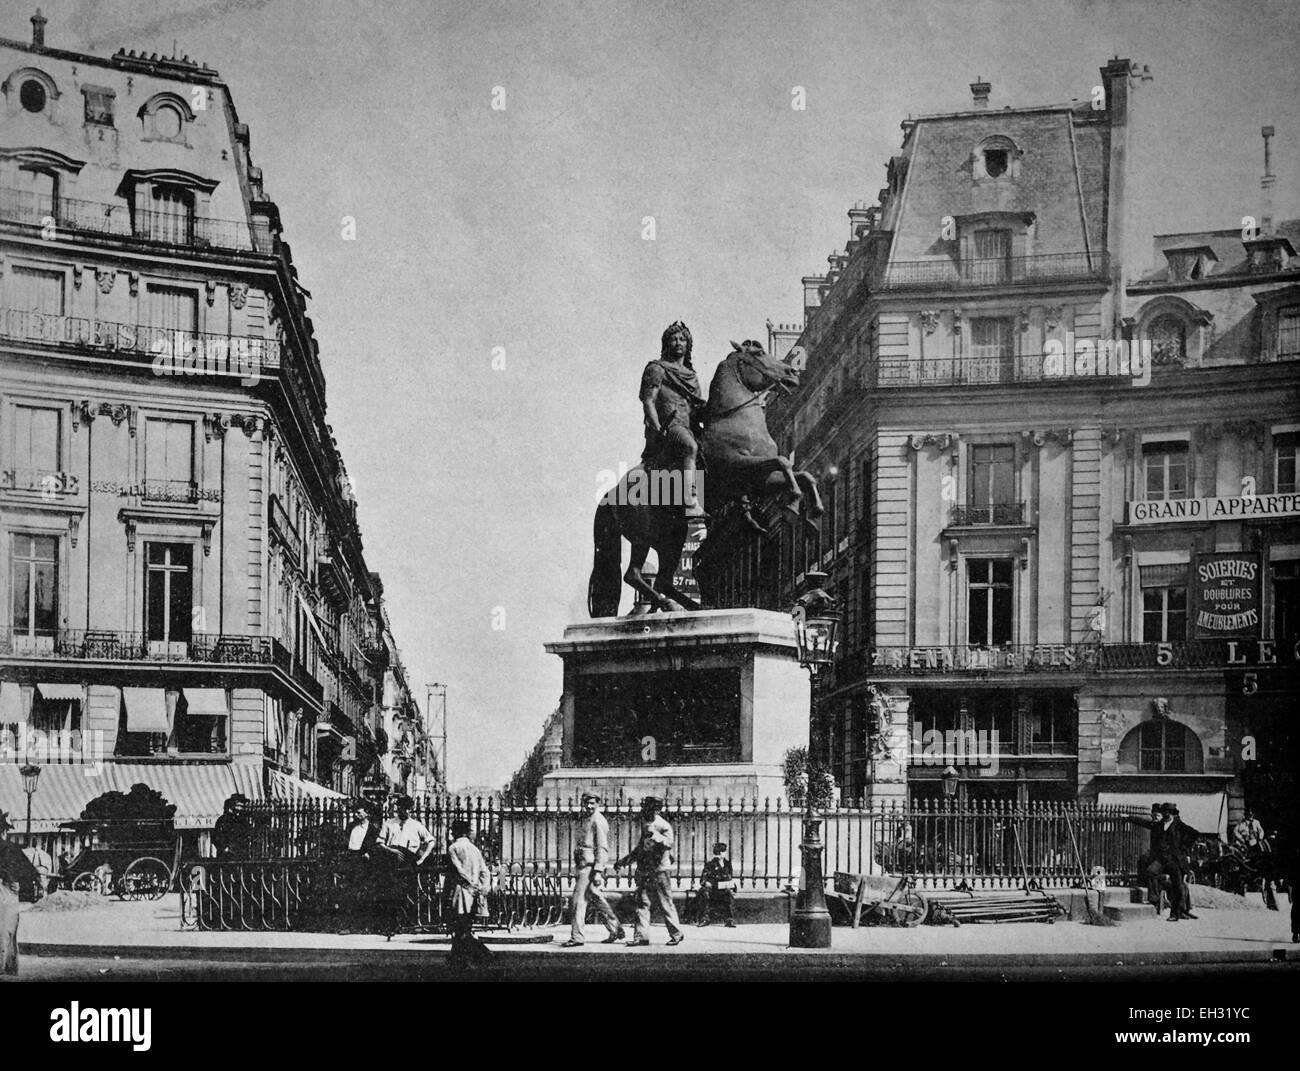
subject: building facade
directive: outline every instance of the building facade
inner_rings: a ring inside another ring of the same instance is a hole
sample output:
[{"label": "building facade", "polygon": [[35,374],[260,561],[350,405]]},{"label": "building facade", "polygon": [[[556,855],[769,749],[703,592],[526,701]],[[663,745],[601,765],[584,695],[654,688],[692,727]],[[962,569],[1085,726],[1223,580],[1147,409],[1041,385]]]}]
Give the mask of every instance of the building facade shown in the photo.
[{"label": "building facade", "polygon": [[397,771],[380,760],[397,720],[409,719],[411,703],[384,610],[381,583],[367,567],[349,477],[326,419],[325,384],[304,290],[227,85],[205,64],[120,51],[107,59],[48,47],[39,15],[30,42],[0,40],[0,480],[0,734],[0,809],[16,806],[17,765],[31,760],[44,768],[34,805],[46,825],[75,814],[81,799],[134,778],[161,789],[195,823],[237,788],[247,795],[384,792]]},{"label": "building facade", "polygon": [[989,110],[989,83],[975,83],[970,111],[909,119],[876,203],[850,209],[851,239],[824,275],[805,277],[805,324],[769,326],[771,349],[806,364],[799,392],[769,407],[777,443],[818,476],[827,511],[820,524],[755,539],[727,514],[715,519],[695,569],[711,605],[791,606],[809,571],[825,572],[846,613],[838,662],[819,682],[813,737],[849,799],[935,798],[944,766],[957,767],[959,797],[974,800],[1179,801],[1191,825],[1221,829],[1248,802],[1280,822],[1296,745],[1282,712],[1296,677],[1296,574],[1300,521],[1295,474],[1300,388],[1298,223],[1273,224],[1266,194],[1260,217],[1242,230],[1157,237],[1158,271],[1146,270],[1151,238],[1132,217],[1135,184],[1160,180],[1133,167],[1134,121],[1152,80],[1147,70],[1117,58],[1101,69],[1101,84],[1084,103]]}]

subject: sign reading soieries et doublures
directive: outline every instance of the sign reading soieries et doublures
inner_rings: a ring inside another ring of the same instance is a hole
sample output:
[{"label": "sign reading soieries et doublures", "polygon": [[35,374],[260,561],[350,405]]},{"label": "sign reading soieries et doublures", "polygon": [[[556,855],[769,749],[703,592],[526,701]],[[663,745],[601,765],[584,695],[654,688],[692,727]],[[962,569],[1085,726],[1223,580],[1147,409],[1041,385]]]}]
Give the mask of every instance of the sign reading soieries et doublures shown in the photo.
[{"label": "sign reading soieries et doublures", "polygon": [[1259,636],[1261,617],[1261,555],[1256,552],[1218,552],[1197,555],[1191,578],[1192,604],[1194,611],[1194,638],[1199,639],[1214,639]]}]

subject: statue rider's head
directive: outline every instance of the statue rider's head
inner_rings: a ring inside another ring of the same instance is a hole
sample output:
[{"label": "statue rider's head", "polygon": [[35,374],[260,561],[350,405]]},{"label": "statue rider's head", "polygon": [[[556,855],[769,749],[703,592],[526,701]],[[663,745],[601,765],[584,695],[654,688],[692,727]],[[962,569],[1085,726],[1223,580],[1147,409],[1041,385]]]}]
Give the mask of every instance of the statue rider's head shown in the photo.
[{"label": "statue rider's head", "polygon": [[[687,366],[691,366],[693,339],[690,331],[682,321],[676,321],[665,330],[661,338],[661,358],[681,357]],[[684,352],[679,351],[684,343]]]}]

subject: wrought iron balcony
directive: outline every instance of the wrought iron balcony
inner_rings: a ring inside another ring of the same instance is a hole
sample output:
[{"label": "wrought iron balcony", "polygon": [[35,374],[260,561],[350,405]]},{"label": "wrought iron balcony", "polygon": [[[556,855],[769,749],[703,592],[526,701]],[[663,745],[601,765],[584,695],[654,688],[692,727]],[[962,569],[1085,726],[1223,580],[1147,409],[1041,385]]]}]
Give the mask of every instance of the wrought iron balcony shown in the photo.
[{"label": "wrought iron balcony", "polygon": [[194,633],[187,640],[153,640],[145,633],[108,630],[83,630],[65,629],[30,632],[12,628],[0,628],[0,658],[35,658],[54,661],[80,661],[237,666],[274,666],[293,678],[318,703],[323,695],[322,685],[293,663],[288,651],[274,638],[263,635]]},{"label": "wrought iron balcony", "polygon": [[1014,257],[968,258],[939,257],[914,261],[896,261],[889,264],[877,284],[878,289],[886,290],[939,288],[944,289],[979,288],[1046,282],[1104,279],[1108,276],[1108,258],[1105,253],[1065,252]]},{"label": "wrought iron balcony", "polygon": [[1006,502],[983,505],[960,505],[952,507],[950,522],[951,527],[968,527],[1024,524],[1025,511],[1024,502]]},{"label": "wrought iron balcony", "polygon": [[0,187],[0,220],[41,229],[45,234],[52,223],[56,235],[59,230],[199,250],[269,253],[274,251],[274,238],[267,221],[224,220],[146,210],[135,211],[127,202],[105,203],[38,194],[34,191]]},{"label": "wrought iron balcony", "polygon": [[1036,353],[1026,354],[963,354],[959,356],[924,357],[882,355],[876,358],[866,369],[865,378],[870,387],[897,388],[940,386],[991,386],[1027,383],[1074,383],[1094,381],[1121,381],[1134,376],[1122,362],[1100,360],[1091,366],[1094,370],[1085,372],[1075,371],[1073,358],[1063,361],[1060,354]]},{"label": "wrought iron balcony", "polygon": [[1293,666],[1300,661],[1300,653],[1288,643],[1269,641],[1206,641],[1155,643],[1100,643],[1096,642],[1013,644],[985,647],[953,645],[919,645],[911,647],[880,647],[870,650],[866,666],[860,669],[863,676],[908,676],[983,673],[1093,673],[1129,670],[1226,670],[1237,668],[1253,671],[1276,666]]},{"label": "wrought iron balcony", "polygon": [[103,320],[12,308],[0,308],[0,338],[94,351],[97,355],[122,353],[143,355],[151,357],[155,372],[161,375],[194,376],[229,376],[242,379],[259,377],[278,370],[280,366],[280,345],[277,339],[176,330],[152,325],[126,324]]}]

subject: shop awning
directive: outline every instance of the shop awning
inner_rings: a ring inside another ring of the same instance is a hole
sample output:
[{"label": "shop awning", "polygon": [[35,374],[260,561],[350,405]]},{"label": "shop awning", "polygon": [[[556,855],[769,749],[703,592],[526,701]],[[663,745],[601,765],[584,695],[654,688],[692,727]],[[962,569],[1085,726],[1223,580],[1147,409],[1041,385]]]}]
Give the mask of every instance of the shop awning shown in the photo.
[{"label": "shop awning", "polygon": [[0,682],[0,724],[25,724],[28,719],[22,700],[22,692],[18,683],[9,681]]},{"label": "shop awning", "polygon": [[[210,829],[224,809],[225,799],[238,792],[255,801],[264,799],[260,764],[161,765],[105,763],[101,765],[44,765],[32,800],[33,832],[57,832],[61,823],[78,819],[88,802],[103,793],[113,791],[128,793],[134,784],[144,784],[157,791],[177,807],[175,822],[177,829]],[[14,816],[25,816],[26,799],[17,765],[0,765],[0,808]]]},{"label": "shop awning", "polygon": [[269,797],[274,800],[307,800],[344,799],[348,797],[324,786],[296,778],[272,769],[269,773]]},{"label": "shop awning", "polygon": [[84,690],[81,684],[69,684],[39,683],[37,689],[44,700],[56,700],[81,701],[84,697]]},{"label": "shop awning", "polygon": [[228,707],[225,689],[193,688],[186,688],[183,693],[187,701],[187,710],[189,715],[219,716],[224,717],[228,715]]},{"label": "shop awning", "polygon": [[166,694],[163,689],[123,687],[123,700],[126,706],[126,729],[131,732],[169,733],[171,728],[168,716]]}]

